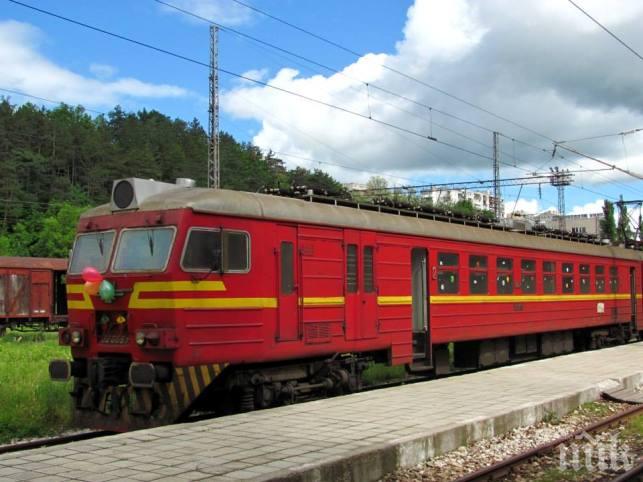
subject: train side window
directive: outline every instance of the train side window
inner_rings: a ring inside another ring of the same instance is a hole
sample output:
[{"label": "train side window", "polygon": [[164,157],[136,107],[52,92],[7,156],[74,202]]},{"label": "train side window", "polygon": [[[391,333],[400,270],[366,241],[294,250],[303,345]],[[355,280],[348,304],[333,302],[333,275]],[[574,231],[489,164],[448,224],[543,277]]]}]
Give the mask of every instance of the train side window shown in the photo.
[{"label": "train side window", "polygon": [[513,262],[513,258],[499,258],[496,259],[497,274],[496,279],[496,288],[497,294],[513,294],[513,273],[512,275]]},{"label": "train side window", "polygon": [[502,258],[498,257],[496,262],[496,266],[498,270],[511,270],[513,267],[513,259],[509,258]]},{"label": "train side window", "polygon": [[487,269],[487,256],[473,255],[469,256],[469,268],[474,269]]},{"label": "train side window", "polygon": [[470,274],[469,275],[469,290],[470,294],[488,294],[487,256],[471,255],[469,259]]},{"label": "train side window", "polygon": [[453,294],[459,293],[458,292],[459,281],[458,276],[458,272],[454,270],[445,270],[438,272],[438,288],[440,293]]},{"label": "train side window", "polygon": [[555,262],[551,261],[543,261],[543,290],[545,294],[552,294],[556,292]]},{"label": "train side window", "polygon": [[249,271],[250,248],[249,235],[243,232],[213,229],[191,229],[186,242],[181,262],[182,268],[187,271],[232,272],[245,272]]},{"label": "train side window", "polygon": [[595,280],[595,289],[597,293],[604,293],[605,291],[605,278],[601,277],[597,277]]},{"label": "train side window", "polygon": [[573,263],[563,263],[562,266],[562,272],[565,273],[573,273]]},{"label": "train side window", "polygon": [[223,268],[225,272],[247,272],[249,269],[249,238],[248,234],[244,232],[240,232],[224,230],[223,233]]},{"label": "train side window", "polygon": [[184,270],[197,271],[210,271],[217,272],[221,270],[221,257],[222,253],[221,244],[221,232],[217,230],[192,229],[189,233],[187,241],[185,246],[181,264]]},{"label": "train side window", "polygon": [[589,293],[590,291],[590,278],[587,276],[581,276],[580,281],[580,292],[583,293]]},{"label": "train side window", "polygon": [[563,293],[574,293],[574,280],[573,276],[563,276],[563,285],[562,289]]},{"label": "train side window", "polygon": [[618,293],[619,288],[618,271],[618,267],[616,266],[610,266],[610,289],[611,293]]},{"label": "train side window", "polygon": [[453,266],[457,267],[459,263],[459,255],[454,253],[438,253],[438,265],[442,267],[443,266]]},{"label": "train side window", "polygon": [[346,288],[348,293],[356,293],[358,288],[358,263],[357,254],[358,252],[357,245],[353,244],[349,244],[347,247],[346,268]]},{"label": "train side window", "polygon": [[582,264],[579,266],[579,270],[580,274],[584,274],[589,275],[590,273],[590,266],[587,264]]},{"label": "train side window", "polygon": [[536,292],[536,283],[535,274],[536,264],[535,260],[522,259],[521,262],[521,289],[523,293],[531,294]]},{"label": "train side window", "polygon": [[374,273],[374,263],[373,256],[374,250],[372,246],[365,246],[363,249],[363,269],[364,291],[366,293],[371,293],[375,292]]},{"label": "train side window", "polygon": [[5,280],[6,276],[4,275],[0,275],[0,315],[4,315],[6,314],[5,301]]},{"label": "train side window", "polygon": [[294,256],[293,243],[284,241],[281,244],[281,293],[285,295],[292,294],[294,291]]},{"label": "train side window", "polygon": [[595,268],[595,273],[597,276],[600,275],[604,275],[605,273],[605,266],[601,265],[596,265]]}]

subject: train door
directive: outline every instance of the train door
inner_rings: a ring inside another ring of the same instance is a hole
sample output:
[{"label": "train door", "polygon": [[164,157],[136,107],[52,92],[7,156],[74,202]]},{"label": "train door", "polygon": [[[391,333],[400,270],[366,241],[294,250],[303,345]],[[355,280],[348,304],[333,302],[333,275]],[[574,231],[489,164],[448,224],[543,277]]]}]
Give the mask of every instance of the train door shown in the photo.
[{"label": "train door", "polygon": [[374,338],[378,336],[377,301],[377,296],[375,260],[375,245],[376,237],[375,233],[360,233],[361,255],[361,275],[362,283],[360,323],[361,338]]},{"label": "train door", "polygon": [[7,274],[5,270],[0,270],[0,317],[6,315],[7,292],[6,281]]},{"label": "train door", "polygon": [[637,303],[636,280],[636,269],[632,266],[629,273],[630,285],[631,318],[631,322],[633,334],[637,332]]},{"label": "train door", "polygon": [[51,293],[52,271],[31,271],[31,314],[35,317],[49,316],[52,303]]},{"label": "train door", "polygon": [[298,275],[299,271],[297,240],[297,231],[295,227],[279,225],[277,229],[277,238],[278,242],[277,253],[278,287],[278,314],[277,341],[293,341],[299,339],[299,320],[300,316]]},{"label": "train door", "polygon": [[347,230],[344,234],[345,246],[345,285],[344,289],[345,297],[345,336],[347,340],[356,340],[360,338],[360,316],[361,306],[359,258],[360,245],[359,240],[359,233]]},{"label": "train door", "polygon": [[29,272],[25,270],[14,270],[6,275],[7,282],[5,296],[6,311],[8,316],[28,316],[30,311],[30,304],[29,300],[30,296]]},{"label": "train door", "polygon": [[411,286],[412,302],[413,353],[413,359],[424,359],[429,358],[430,352],[429,311],[428,295],[427,272],[427,264],[428,254],[426,248],[413,248],[411,251],[412,288]]}]

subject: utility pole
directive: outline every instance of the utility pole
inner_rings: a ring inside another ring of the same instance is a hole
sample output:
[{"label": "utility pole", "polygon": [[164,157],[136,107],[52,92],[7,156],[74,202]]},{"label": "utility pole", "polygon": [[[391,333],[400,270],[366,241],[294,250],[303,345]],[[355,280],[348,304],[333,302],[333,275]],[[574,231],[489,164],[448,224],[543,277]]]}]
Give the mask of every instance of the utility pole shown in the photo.
[{"label": "utility pole", "polygon": [[493,194],[494,198],[493,203],[495,218],[500,221],[501,209],[501,196],[499,178],[500,180],[500,158],[499,137],[499,133],[494,131],[493,135]]},{"label": "utility pole", "polygon": [[550,168],[551,175],[550,176],[550,181],[551,185],[557,188],[558,194],[559,229],[561,231],[565,231],[565,202],[564,191],[565,187],[571,184],[573,175],[568,170],[556,168]]},{"label": "utility pole", "polygon": [[208,126],[209,130],[208,157],[208,187],[216,189],[220,188],[220,179],[219,132],[219,123],[218,58],[218,27],[214,25],[210,25],[210,63],[209,86],[209,122]]}]

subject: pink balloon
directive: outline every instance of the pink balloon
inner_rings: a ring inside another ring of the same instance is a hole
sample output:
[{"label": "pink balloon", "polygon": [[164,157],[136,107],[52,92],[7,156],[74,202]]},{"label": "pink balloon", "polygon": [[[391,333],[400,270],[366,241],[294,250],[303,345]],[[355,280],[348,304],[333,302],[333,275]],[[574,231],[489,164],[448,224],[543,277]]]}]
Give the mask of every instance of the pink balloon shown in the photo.
[{"label": "pink balloon", "polygon": [[83,269],[81,274],[84,281],[89,282],[100,282],[103,280],[103,276],[100,274],[96,268],[89,266]]},{"label": "pink balloon", "polygon": [[98,293],[100,285],[99,281],[93,282],[88,281],[84,283],[83,289],[86,294],[94,296]]}]

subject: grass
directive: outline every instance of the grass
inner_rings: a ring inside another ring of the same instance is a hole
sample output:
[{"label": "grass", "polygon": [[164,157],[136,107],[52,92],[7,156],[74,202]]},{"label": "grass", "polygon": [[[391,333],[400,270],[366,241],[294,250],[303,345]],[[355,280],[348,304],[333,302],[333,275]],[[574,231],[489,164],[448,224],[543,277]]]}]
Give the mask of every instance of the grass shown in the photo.
[{"label": "grass", "polygon": [[71,388],[70,384],[53,382],[49,379],[48,370],[49,360],[57,358],[69,358],[69,348],[58,346],[56,333],[22,333],[13,331],[0,339],[0,444],[9,442],[15,439],[37,437],[55,434],[71,428],[71,401],[68,393]]},{"label": "grass", "polygon": [[607,404],[598,402],[587,402],[579,407],[578,411],[585,414],[592,415],[600,417],[606,417],[614,413]]},{"label": "grass", "polygon": [[626,426],[621,435],[630,438],[634,438],[639,439],[643,444],[643,415],[639,415],[629,420]]},{"label": "grass", "polygon": [[539,475],[535,482],[555,482],[566,481],[573,482],[586,480],[588,473],[586,469],[583,467],[578,470],[569,469],[551,468],[547,469]]},{"label": "grass", "polygon": [[403,380],[406,376],[405,366],[393,366],[393,367],[377,363],[379,364],[374,364],[362,372],[363,381],[365,385],[371,385],[394,380]]}]

